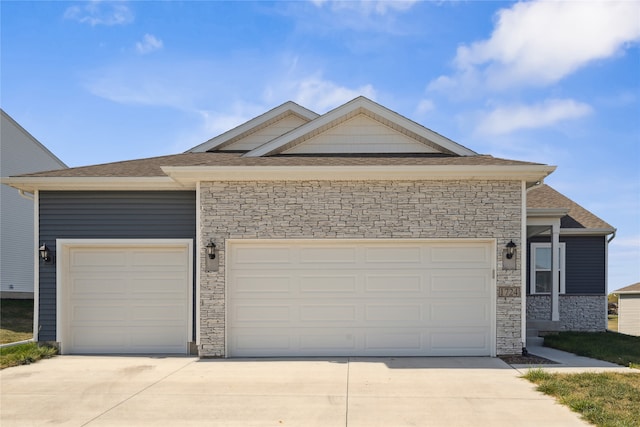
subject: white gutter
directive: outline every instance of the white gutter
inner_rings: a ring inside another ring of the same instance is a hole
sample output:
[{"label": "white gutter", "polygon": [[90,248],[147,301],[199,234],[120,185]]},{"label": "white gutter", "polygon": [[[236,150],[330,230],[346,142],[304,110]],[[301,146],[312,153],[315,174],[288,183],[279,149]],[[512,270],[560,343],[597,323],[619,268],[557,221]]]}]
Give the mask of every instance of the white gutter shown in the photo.
[{"label": "white gutter", "polygon": [[473,165],[381,165],[379,166],[194,166],[168,166],[162,167],[163,172],[187,188],[193,186],[199,181],[360,181],[397,180],[451,180],[455,179],[506,180],[523,180],[527,182],[535,182],[555,171],[555,166],[537,165],[507,165],[501,166]]}]

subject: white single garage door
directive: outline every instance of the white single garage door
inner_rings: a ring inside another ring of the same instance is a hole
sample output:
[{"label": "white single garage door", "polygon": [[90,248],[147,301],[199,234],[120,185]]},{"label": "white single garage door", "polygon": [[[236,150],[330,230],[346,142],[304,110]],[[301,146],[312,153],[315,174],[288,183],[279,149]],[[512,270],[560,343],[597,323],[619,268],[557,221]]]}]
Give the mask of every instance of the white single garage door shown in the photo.
[{"label": "white single garage door", "polygon": [[84,244],[62,244],[63,275],[60,292],[62,305],[58,311],[59,331],[63,352],[79,354],[120,353],[126,354],[167,353],[186,354],[190,328],[191,244],[106,243]]},{"label": "white single garage door", "polygon": [[319,240],[315,241],[281,240],[263,241],[229,241],[227,267],[227,333],[228,355],[234,357],[271,356],[478,356],[495,354],[493,257],[494,243],[487,241],[439,241]]}]

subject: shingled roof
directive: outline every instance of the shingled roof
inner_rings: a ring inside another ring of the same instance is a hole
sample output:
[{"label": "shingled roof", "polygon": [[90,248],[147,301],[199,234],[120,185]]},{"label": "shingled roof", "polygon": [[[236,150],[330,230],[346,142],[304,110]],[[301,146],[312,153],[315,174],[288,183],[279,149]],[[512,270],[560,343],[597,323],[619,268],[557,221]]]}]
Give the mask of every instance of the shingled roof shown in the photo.
[{"label": "shingled roof", "polygon": [[615,293],[636,293],[640,294],[640,282],[621,288],[616,291],[613,292]]},{"label": "shingled roof", "polygon": [[586,229],[609,230],[612,232],[616,229],[609,224],[570,199],[555,190],[546,184],[542,184],[530,189],[527,194],[527,208],[532,209],[554,209],[563,208],[568,209],[567,215],[561,219],[561,228],[566,229]]},{"label": "shingled roof", "polygon": [[199,153],[188,153],[134,160],[34,173],[19,176],[27,177],[167,177],[161,167],[175,166],[243,166],[247,167],[258,166],[413,166],[510,166],[541,165],[536,163],[496,158],[489,155],[466,156],[466,157],[411,154],[395,155],[391,154],[371,155],[280,155],[265,157],[242,157],[242,153],[218,152],[201,152]]}]

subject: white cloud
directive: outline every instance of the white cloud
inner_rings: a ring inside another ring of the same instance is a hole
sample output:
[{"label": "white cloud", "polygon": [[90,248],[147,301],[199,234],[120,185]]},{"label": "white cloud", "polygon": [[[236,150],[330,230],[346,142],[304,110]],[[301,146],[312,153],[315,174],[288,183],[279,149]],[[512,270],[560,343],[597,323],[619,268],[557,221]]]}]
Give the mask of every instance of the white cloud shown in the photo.
[{"label": "white cloud", "polygon": [[63,18],[75,20],[81,23],[85,23],[92,26],[101,25],[111,26],[116,25],[124,25],[133,22],[134,18],[134,14],[127,5],[120,2],[115,3],[111,2],[104,2],[96,0],[84,4],[72,6],[66,9]]},{"label": "white cloud", "polygon": [[144,34],[142,41],[136,43],[136,50],[141,54],[147,54],[159,50],[163,48],[163,41],[150,34]]},{"label": "white cloud", "polygon": [[498,11],[494,30],[490,38],[459,47],[454,62],[456,73],[452,76],[441,76],[430,83],[429,89],[458,89],[463,91],[472,86],[487,85],[492,89],[502,89],[519,85],[547,85],[556,82],[591,62],[611,57],[623,52],[629,44],[640,41],[640,2],[632,1],[544,1],[520,2],[507,9]]},{"label": "white cloud", "polygon": [[375,100],[376,93],[372,85],[368,84],[353,89],[341,86],[331,81],[322,79],[321,74],[317,74],[306,77],[293,82],[290,87],[291,99],[297,103],[319,113],[323,113],[361,95]]},{"label": "white cloud", "polygon": [[422,99],[418,104],[415,111],[415,114],[420,116],[435,109],[435,104],[432,100],[428,99]]},{"label": "white cloud", "polygon": [[592,113],[592,109],[588,104],[582,103],[569,99],[550,99],[542,103],[531,105],[512,105],[499,107],[490,112],[480,119],[480,123],[476,131],[481,134],[494,135],[507,134],[522,129],[529,129],[546,127],[561,121],[580,118]]}]

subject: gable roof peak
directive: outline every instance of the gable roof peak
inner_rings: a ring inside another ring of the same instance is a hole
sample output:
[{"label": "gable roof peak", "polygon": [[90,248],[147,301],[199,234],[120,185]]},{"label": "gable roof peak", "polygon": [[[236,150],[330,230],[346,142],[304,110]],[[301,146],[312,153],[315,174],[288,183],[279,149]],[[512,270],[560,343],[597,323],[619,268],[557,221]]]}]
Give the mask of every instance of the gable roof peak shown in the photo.
[{"label": "gable roof peak", "polygon": [[457,156],[470,156],[477,155],[477,153],[391,110],[363,96],[359,96],[326,113],[246,153],[244,157],[262,157],[282,153],[339,124],[359,114],[363,114],[398,132],[407,136],[430,147],[436,151]]},{"label": "gable roof peak", "polygon": [[222,148],[242,138],[268,126],[273,123],[289,115],[294,115],[306,121],[311,121],[320,115],[292,101],[287,101],[266,112],[237,126],[186,151],[185,153],[194,152],[204,152]]}]

